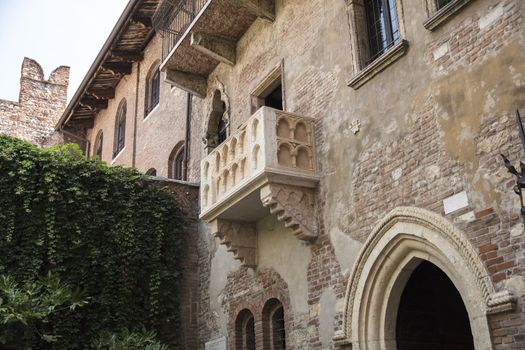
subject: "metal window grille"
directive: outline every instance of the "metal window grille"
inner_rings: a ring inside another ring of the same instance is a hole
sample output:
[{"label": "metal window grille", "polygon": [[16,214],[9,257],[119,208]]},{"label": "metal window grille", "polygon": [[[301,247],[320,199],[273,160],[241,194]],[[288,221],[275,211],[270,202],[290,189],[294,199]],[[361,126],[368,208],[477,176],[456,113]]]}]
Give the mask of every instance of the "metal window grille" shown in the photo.
[{"label": "metal window grille", "polygon": [[156,107],[159,102],[160,98],[160,72],[157,68],[148,82],[149,92],[147,102],[147,107],[145,115],[146,116]]},{"label": "metal window grille", "polygon": [[126,105],[125,102],[119,110],[119,112],[117,116],[117,121],[115,133],[115,145],[113,157],[114,155],[114,157],[124,148],[125,144],[125,137],[126,115]]},{"label": "metal window grille", "polygon": [[437,10],[439,10],[444,7],[448,4],[452,2],[452,0],[436,0],[436,6]]},{"label": "metal window grille", "polygon": [[395,0],[367,0],[365,3],[365,7],[368,33],[369,57],[366,64],[370,63],[386,51],[400,39],[400,35],[396,11],[395,8]]},{"label": "metal window grille", "polygon": [[244,332],[245,343],[244,348],[246,350],[255,350],[256,348],[255,333],[254,322],[254,318],[250,317],[246,323],[245,329]]},{"label": "metal window grille", "polygon": [[178,153],[176,157],[175,158],[173,165],[173,173],[174,179],[178,180],[182,180],[183,178],[183,173],[184,153],[184,148],[182,148]]},{"label": "metal window grille", "polygon": [[159,5],[153,17],[153,27],[161,33],[162,41],[162,60],[164,60],[175,46],[191,23],[195,18],[197,14],[209,0],[164,0]]},{"label": "metal window grille", "polygon": [[103,138],[103,134],[101,131],[97,139],[96,144],[95,151],[95,155],[99,157],[100,160],[102,157]]},{"label": "metal window grille", "polygon": [[284,310],[282,305],[277,309],[276,309],[272,315],[271,323],[272,325],[273,350],[285,350],[286,348],[285,322],[284,319]]}]

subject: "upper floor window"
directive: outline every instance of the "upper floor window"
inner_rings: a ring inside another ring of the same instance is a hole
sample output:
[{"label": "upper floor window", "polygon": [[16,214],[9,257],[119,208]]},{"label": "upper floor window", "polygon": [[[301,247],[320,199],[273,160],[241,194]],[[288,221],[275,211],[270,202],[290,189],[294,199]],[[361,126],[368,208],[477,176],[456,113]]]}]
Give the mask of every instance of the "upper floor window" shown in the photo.
[{"label": "upper floor window", "polygon": [[169,166],[168,171],[168,177],[177,180],[184,180],[184,171],[185,163],[184,165],[185,155],[185,150],[184,146],[179,143],[177,146],[175,146],[169,158],[168,165]]},{"label": "upper floor window", "polygon": [[264,345],[264,349],[273,350],[282,350],[286,349],[286,337],[285,324],[284,309],[282,303],[277,299],[270,299],[265,305],[263,309],[263,323]]},{"label": "upper floor window", "polygon": [[349,2],[348,9],[351,32],[351,36],[353,52],[352,57],[355,74],[347,83],[356,90],[406,53],[408,48],[408,42],[403,39],[404,34],[402,0],[354,0]]},{"label": "upper floor window", "polygon": [[235,324],[235,345],[236,350],[256,350],[255,330],[254,315],[247,309],[243,309],[238,315]]},{"label": "upper floor window", "polygon": [[400,34],[394,0],[365,0],[365,6],[368,34],[369,56],[366,64],[370,63],[392,46],[400,39]]},{"label": "upper floor window", "polygon": [[94,146],[94,155],[96,156],[100,159],[102,159],[103,141],[103,132],[104,131],[100,130],[97,135]]},{"label": "upper floor window", "polygon": [[160,73],[158,63],[155,63],[148,74],[146,78],[145,103],[145,109],[144,118],[156,107],[159,102],[160,96]]},{"label": "upper floor window", "polygon": [[436,0],[436,9],[439,10],[446,6],[449,3],[453,1],[451,0]]},{"label": "upper floor window", "polygon": [[465,6],[474,1],[475,0],[426,0],[426,6],[429,18],[423,23],[424,27],[429,30],[433,30],[438,27],[443,23],[447,21]]},{"label": "upper floor window", "polygon": [[115,127],[114,146],[113,157],[117,156],[119,152],[121,152],[125,145],[125,139],[126,117],[126,109],[127,111],[126,102],[125,98],[120,104],[118,109],[116,118]]},{"label": "upper floor window", "polygon": [[211,110],[208,119],[208,123],[205,137],[203,139],[208,153],[224,141],[228,137],[229,125],[226,117],[227,115],[227,109],[225,101],[222,98],[222,93],[217,89],[214,93],[212,101]]}]

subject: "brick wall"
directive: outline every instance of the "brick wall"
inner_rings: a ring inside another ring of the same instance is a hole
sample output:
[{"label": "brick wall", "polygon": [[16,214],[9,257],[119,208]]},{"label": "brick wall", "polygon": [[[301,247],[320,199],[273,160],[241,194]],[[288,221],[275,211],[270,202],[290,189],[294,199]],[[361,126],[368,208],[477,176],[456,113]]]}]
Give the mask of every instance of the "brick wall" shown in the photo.
[{"label": "brick wall", "polygon": [[20,138],[42,146],[50,143],[58,143],[62,140],[59,135],[53,135],[55,125],[65,108],[67,99],[67,90],[69,79],[69,67],[61,66],[54,70],[46,81],[41,67],[35,60],[24,58],[21,70],[19,102],[0,100],[0,133]]}]

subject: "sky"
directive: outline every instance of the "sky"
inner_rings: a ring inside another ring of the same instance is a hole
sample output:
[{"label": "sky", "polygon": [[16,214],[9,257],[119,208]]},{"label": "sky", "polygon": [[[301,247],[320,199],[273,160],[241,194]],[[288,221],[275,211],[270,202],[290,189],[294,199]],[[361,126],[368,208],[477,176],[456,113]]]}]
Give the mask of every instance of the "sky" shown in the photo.
[{"label": "sky", "polygon": [[72,97],[103,45],[127,4],[129,0],[0,0],[0,99],[18,101],[18,96],[21,65],[24,57],[28,57],[37,61],[42,66],[46,80],[53,69],[63,65],[71,67],[68,100]]}]

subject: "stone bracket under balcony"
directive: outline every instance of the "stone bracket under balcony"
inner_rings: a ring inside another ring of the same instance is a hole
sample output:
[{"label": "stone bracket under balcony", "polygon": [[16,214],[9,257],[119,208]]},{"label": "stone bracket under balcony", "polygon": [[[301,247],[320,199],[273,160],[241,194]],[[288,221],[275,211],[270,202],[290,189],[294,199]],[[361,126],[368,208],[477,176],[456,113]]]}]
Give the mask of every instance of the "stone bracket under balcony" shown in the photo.
[{"label": "stone bracket under balcony", "polygon": [[257,260],[257,238],[256,225],[257,221],[269,215],[274,215],[300,240],[311,242],[318,236],[316,208],[316,188],[319,181],[316,166],[314,134],[314,119],[263,107],[250,118],[232,135],[210,153],[201,163],[201,211],[200,218],[212,224],[214,235],[234,253],[234,257],[239,260],[243,266],[255,267]]},{"label": "stone bracket under balcony", "polygon": [[[175,41],[161,65],[161,71],[166,73],[165,78],[166,82],[201,97],[205,96],[207,86],[206,81],[211,72],[222,62],[231,65],[235,65],[236,44],[253,23],[259,18],[270,21],[275,20],[275,0],[208,0],[204,4],[191,23],[184,23],[190,19],[178,21],[171,30],[181,32],[182,36]],[[178,14],[173,18],[179,18]],[[201,84],[204,79],[204,86]]]}]

